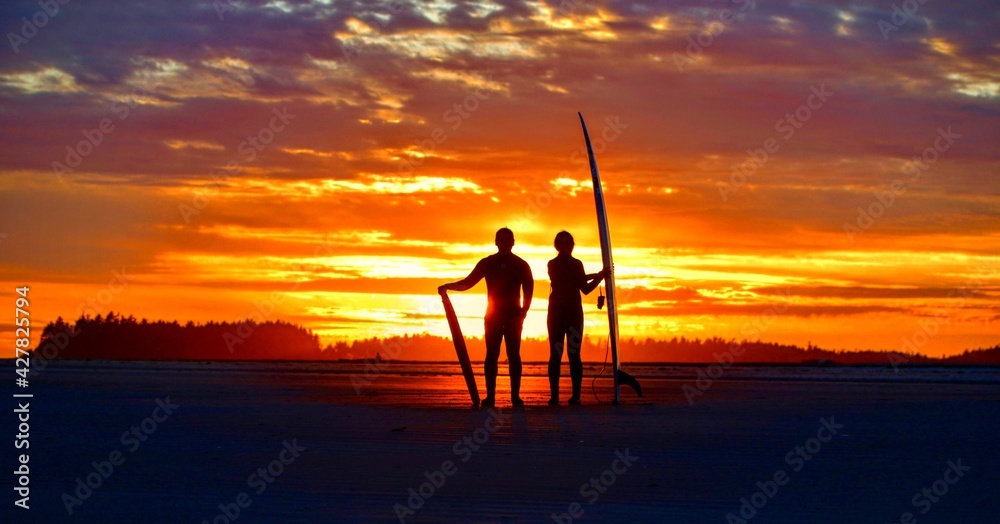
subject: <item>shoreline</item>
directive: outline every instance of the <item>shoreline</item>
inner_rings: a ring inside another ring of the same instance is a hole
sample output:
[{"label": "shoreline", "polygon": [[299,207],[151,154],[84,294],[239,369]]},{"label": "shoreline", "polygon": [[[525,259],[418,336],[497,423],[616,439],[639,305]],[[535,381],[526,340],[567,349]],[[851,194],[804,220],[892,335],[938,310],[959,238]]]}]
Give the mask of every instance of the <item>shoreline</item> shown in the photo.
[{"label": "shoreline", "polygon": [[[930,364],[882,365],[806,365],[737,363],[727,366],[716,363],[690,364],[644,364],[628,363],[622,367],[642,382],[661,381],[773,381],[847,383],[887,383],[1000,384],[1000,365],[934,365]],[[414,379],[441,377],[449,379],[462,376],[459,365],[454,362],[396,361],[372,362],[281,361],[265,360],[247,361],[175,360],[55,360],[32,367],[29,378],[52,371],[83,372],[120,371],[180,373],[187,372],[204,374],[219,373],[264,373],[345,377],[364,383],[376,381],[381,377],[409,378]],[[602,363],[584,362],[584,381],[587,386],[594,380],[611,383],[611,369]],[[522,376],[526,379],[542,379],[548,376],[547,362],[525,362]],[[482,389],[484,381],[482,362],[473,362],[474,376]],[[565,379],[569,377],[568,362],[562,362],[561,377]],[[501,362],[499,379],[507,380],[507,366]],[[14,367],[14,360],[5,360],[0,366]]]},{"label": "shoreline", "polygon": [[[166,364],[241,365],[296,364],[327,365],[377,364],[388,365],[400,364],[411,365],[436,365],[457,367],[459,363],[448,361],[399,360],[383,360],[379,362],[371,359],[309,360],[293,360],[266,359],[248,360],[222,359],[56,359],[46,361],[48,365],[54,362],[67,367],[107,367],[113,365]],[[725,368],[798,368],[821,369],[841,368],[856,369],[961,369],[1000,370],[1000,363],[983,364],[979,363],[853,363],[849,364],[804,362],[799,363],[756,361],[726,363]],[[622,369],[665,367],[676,368],[698,368],[720,364],[716,361],[696,362],[622,362]],[[0,366],[14,367],[16,357],[0,358]],[[521,362],[526,366],[547,366],[547,361],[526,361]],[[601,361],[583,361],[583,366],[596,367],[608,364]],[[470,360],[474,366],[483,366],[484,360]],[[501,359],[500,366],[506,366],[507,362]],[[31,360],[46,360],[33,356]],[[567,363],[564,358],[561,364],[565,367]]]}]

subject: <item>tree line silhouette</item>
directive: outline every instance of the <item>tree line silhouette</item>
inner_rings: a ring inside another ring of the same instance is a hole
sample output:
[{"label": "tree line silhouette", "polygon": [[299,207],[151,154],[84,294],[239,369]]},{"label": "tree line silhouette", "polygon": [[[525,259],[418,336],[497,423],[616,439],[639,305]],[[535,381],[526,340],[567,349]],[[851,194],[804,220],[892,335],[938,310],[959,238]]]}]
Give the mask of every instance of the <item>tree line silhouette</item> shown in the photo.
[{"label": "tree line silhouette", "polygon": [[[365,359],[451,361],[456,358],[452,339],[427,334],[364,338],[321,347],[319,338],[304,327],[280,320],[257,323],[251,319],[237,322],[208,322],[204,324],[140,320],[110,312],[105,316],[82,316],[73,323],[67,323],[60,317],[44,327],[39,344],[33,351],[45,359],[224,360],[361,360]],[[627,338],[620,341],[619,346],[626,362],[704,363],[720,361],[728,353],[736,363],[752,363],[921,364],[1000,364],[1000,346],[966,351],[962,354],[944,358],[894,351],[876,350],[832,351],[809,344],[804,348],[793,345],[754,341],[736,341],[719,337],[687,339],[682,336],[667,340]],[[526,361],[547,361],[549,352],[548,340],[542,338],[522,340],[522,358]],[[607,358],[607,339],[585,338],[581,348],[584,360],[594,362]],[[468,341],[474,361],[481,357],[484,345],[481,338],[471,337]]]},{"label": "tree line silhouette", "polygon": [[130,359],[153,360],[262,360],[277,359],[300,360],[318,360],[324,358],[318,337],[302,327],[281,320],[258,323],[251,319],[238,322],[208,322],[200,325],[190,321],[183,325],[177,322],[138,320],[133,316],[124,317],[111,312],[104,317],[82,316],[70,325],[60,317],[45,326],[35,353],[46,359]]}]

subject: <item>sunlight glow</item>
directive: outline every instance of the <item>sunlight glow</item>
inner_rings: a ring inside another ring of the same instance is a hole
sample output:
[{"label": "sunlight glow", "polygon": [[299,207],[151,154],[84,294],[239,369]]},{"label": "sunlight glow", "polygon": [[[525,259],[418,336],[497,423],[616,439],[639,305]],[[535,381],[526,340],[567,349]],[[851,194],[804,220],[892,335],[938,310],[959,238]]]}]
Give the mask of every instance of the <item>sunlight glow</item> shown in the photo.
[{"label": "sunlight glow", "polygon": [[79,90],[72,76],[56,68],[49,67],[44,69],[30,72],[5,74],[0,75],[0,84],[9,86],[27,93],[67,93]]},{"label": "sunlight glow", "polygon": [[187,148],[196,149],[219,150],[225,150],[225,147],[220,144],[202,141],[182,140],[177,140],[175,139],[166,141],[163,143],[172,149],[183,149]]}]

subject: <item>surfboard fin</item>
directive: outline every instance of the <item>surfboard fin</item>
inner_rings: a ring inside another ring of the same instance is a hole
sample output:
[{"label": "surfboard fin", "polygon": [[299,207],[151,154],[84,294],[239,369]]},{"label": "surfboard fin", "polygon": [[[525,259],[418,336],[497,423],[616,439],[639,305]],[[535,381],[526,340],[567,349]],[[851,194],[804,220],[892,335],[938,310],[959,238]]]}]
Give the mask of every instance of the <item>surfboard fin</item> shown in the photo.
[{"label": "surfboard fin", "polygon": [[639,383],[636,379],[626,372],[620,369],[617,371],[619,383],[628,385],[633,388],[638,396],[641,397],[643,396],[641,387]]}]

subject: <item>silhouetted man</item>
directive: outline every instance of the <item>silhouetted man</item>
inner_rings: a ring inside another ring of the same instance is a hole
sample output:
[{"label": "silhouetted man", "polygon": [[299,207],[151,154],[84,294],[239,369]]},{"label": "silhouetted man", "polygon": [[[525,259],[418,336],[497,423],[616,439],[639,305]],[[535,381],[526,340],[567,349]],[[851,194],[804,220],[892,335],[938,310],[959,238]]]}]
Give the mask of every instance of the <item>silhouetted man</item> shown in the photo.
[{"label": "silhouetted man", "polygon": [[[520,353],[520,343],[523,320],[530,307],[533,291],[533,278],[529,265],[522,259],[511,252],[514,242],[513,232],[506,227],[496,231],[495,242],[498,252],[481,260],[465,279],[439,286],[439,294],[448,290],[463,291],[471,288],[485,277],[487,286],[488,305],[485,317],[485,337],[486,353],[484,367],[487,395],[480,405],[486,407],[494,405],[501,342],[504,341],[509,365],[512,405],[517,406],[524,405],[519,396],[522,368]],[[524,298],[523,307],[521,303],[522,287]]]}]

